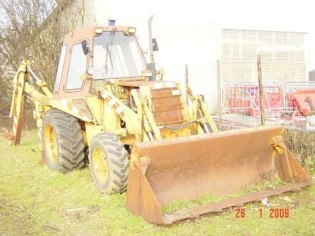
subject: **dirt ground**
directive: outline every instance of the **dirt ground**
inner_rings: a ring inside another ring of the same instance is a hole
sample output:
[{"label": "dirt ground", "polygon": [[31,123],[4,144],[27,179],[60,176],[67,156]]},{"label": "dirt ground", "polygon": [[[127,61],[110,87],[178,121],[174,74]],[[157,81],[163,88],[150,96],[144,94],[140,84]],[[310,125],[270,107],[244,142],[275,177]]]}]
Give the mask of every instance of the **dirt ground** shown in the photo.
[{"label": "dirt ground", "polygon": [[34,228],[34,223],[31,219],[31,215],[28,212],[23,205],[24,204],[18,203],[16,204],[12,202],[6,197],[4,197],[0,192],[0,235],[36,235],[38,232]]}]

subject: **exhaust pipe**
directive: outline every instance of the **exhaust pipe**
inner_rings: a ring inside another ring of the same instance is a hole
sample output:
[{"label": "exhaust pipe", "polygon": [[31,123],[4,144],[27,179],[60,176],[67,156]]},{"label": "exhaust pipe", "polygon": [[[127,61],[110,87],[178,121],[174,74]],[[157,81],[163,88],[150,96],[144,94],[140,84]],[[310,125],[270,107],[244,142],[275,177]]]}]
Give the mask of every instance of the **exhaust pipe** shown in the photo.
[{"label": "exhaust pipe", "polygon": [[155,81],[156,79],[156,75],[155,66],[153,50],[152,32],[152,24],[153,14],[149,19],[148,24],[149,38],[150,54],[151,67],[151,71],[152,75],[150,79],[151,81]]}]

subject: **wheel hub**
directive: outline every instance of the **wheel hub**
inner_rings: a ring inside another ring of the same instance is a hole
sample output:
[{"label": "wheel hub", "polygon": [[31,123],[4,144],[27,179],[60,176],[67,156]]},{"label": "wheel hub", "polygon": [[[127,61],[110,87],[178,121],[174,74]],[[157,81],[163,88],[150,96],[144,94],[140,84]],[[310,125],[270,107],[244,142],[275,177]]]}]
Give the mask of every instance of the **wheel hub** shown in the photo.
[{"label": "wheel hub", "polygon": [[45,139],[47,147],[46,146],[47,154],[49,155],[47,155],[49,159],[52,164],[56,164],[57,162],[57,141],[55,132],[52,126],[51,125],[47,125],[45,129]]},{"label": "wheel hub", "polygon": [[109,171],[108,167],[105,153],[100,149],[102,148],[96,148],[93,153],[92,156],[93,164],[93,168],[95,175],[97,179],[100,183],[104,184],[106,183],[108,179],[108,175]]}]

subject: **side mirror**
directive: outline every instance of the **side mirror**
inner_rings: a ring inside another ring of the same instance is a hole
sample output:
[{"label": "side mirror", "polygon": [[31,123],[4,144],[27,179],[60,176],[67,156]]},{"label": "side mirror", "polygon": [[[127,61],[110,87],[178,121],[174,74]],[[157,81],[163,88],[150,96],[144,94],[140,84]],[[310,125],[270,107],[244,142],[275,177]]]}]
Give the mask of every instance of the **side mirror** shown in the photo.
[{"label": "side mirror", "polygon": [[153,47],[153,51],[158,51],[159,50],[158,46],[157,41],[154,37],[152,40]]},{"label": "side mirror", "polygon": [[89,53],[89,47],[87,43],[87,40],[83,40],[81,43],[82,48],[85,56],[86,55]]}]

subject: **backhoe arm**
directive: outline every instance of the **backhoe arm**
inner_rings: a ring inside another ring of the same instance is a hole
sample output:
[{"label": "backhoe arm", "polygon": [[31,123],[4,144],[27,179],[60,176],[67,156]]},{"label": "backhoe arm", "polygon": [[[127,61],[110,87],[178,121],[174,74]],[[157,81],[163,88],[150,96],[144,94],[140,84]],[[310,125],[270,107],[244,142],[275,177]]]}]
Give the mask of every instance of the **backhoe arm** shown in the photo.
[{"label": "backhoe arm", "polygon": [[[23,60],[19,67],[17,72],[13,80],[13,89],[11,105],[10,114],[11,121],[8,133],[5,134],[5,137],[11,141],[13,145],[18,145],[20,142],[22,128],[24,117],[25,104],[26,96],[30,97],[36,108],[36,110],[40,109],[39,101],[43,99],[52,98],[52,94],[47,87],[46,83],[38,78],[30,68],[30,62],[27,60]],[[36,84],[45,94],[44,96],[32,83],[34,79]]]}]

